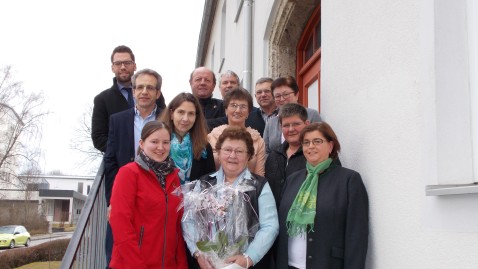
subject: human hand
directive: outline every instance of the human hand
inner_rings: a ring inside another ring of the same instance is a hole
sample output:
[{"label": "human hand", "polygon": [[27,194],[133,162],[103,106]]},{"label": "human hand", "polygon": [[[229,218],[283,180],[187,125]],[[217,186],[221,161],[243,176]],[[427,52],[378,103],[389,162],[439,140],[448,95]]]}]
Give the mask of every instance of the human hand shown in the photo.
[{"label": "human hand", "polygon": [[235,255],[233,256],[232,256],[227,259],[226,260],[227,263],[235,263],[243,268],[247,268],[246,269],[251,266],[252,266],[252,261],[250,258],[250,257],[243,255]]},{"label": "human hand", "polygon": [[111,206],[112,205],[108,206],[107,211],[107,220],[109,223],[111,211]]},{"label": "human hand", "polygon": [[201,254],[199,254],[196,259],[201,269],[214,269],[214,267],[210,262],[205,255]]}]

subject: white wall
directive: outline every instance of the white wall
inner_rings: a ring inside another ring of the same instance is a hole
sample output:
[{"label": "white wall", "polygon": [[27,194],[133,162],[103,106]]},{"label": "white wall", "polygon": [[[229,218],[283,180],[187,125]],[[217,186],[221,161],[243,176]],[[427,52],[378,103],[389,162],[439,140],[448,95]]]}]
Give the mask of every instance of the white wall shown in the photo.
[{"label": "white wall", "polygon": [[[430,1],[407,0],[403,1],[379,0],[363,1],[322,1],[322,108],[323,118],[333,126],[339,137],[343,148],[341,159],[344,165],[361,172],[369,193],[370,205],[371,230],[368,264],[370,268],[478,268],[478,222],[478,195],[462,195],[454,197],[425,197],[425,186],[431,180],[437,182],[438,173],[443,167],[438,167],[438,157],[455,158],[461,153],[455,151],[449,156],[438,155],[438,143],[446,143],[437,132],[437,117],[439,113],[436,100],[435,75],[434,3]],[[446,167],[448,174],[459,173],[456,167]],[[455,130],[441,130],[451,133]]]},{"label": "white wall", "polygon": [[[467,175],[467,167],[466,146],[473,139],[463,131],[470,123],[467,117],[462,83],[459,98],[453,95],[455,108],[449,108],[442,92],[448,93],[443,83],[451,83],[449,90],[456,86],[451,80],[460,81],[460,74],[456,72],[453,77],[441,74],[448,63],[446,58],[437,58],[436,12],[446,11],[443,16],[455,16],[451,11],[459,9],[456,5],[463,5],[465,0],[452,1],[440,0],[405,0],[401,1],[381,0],[346,1],[322,0],[322,46],[321,109],[324,120],[330,123],[338,135],[343,150],[340,157],[343,165],[361,173],[369,194],[370,206],[370,238],[368,268],[375,269],[445,268],[478,269],[478,194],[439,197],[425,197],[425,185],[447,182],[446,175]],[[274,9],[281,0],[254,1],[253,82],[267,73],[269,22],[274,21]],[[240,23],[233,26],[228,22],[228,27],[225,69],[242,70],[242,43],[230,43],[232,34],[242,39],[242,30],[235,28],[244,26]],[[215,54],[219,55],[219,25],[216,21],[209,49],[209,57],[215,43]],[[462,42],[451,43],[445,53],[463,55]],[[449,120],[459,120],[457,129],[445,127]],[[463,161],[459,166],[448,165],[448,160],[452,162]],[[435,3],[443,5],[441,11],[436,11]],[[228,1],[228,11],[236,1]],[[216,18],[220,18],[221,0]],[[449,119],[446,109],[454,115]],[[451,5],[448,13],[446,4]],[[452,141],[457,137],[462,141]]]},{"label": "white wall", "polygon": [[[220,22],[223,5],[226,2],[226,37],[225,60],[222,71],[231,70],[237,73],[242,81],[244,77],[244,51],[243,47],[244,33],[244,15],[243,10],[239,16],[237,22],[234,22],[237,12],[236,1],[223,1],[219,1],[216,11],[215,23],[212,29],[210,42],[205,62],[210,63],[214,61],[214,71],[218,80],[214,93],[214,97],[222,99],[219,89],[219,76],[220,74],[218,69],[220,65],[220,43],[221,26]],[[253,8],[254,23],[253,32],[253,68],[252,83],[254,88],[255,80],[268,75],[268,45],[266,42],[269,36],[270,29],[267,28],[268,19],[274,2],[273,0],[265,0],[263,1],[254,1]],[[214,47],[214,59],[210,58]],[[247,89],[253,93],[253,89]]]},{"label": "white wall", "polygon": [[79,179],[69,178],[46,178],[46,179],[50,184],[50,189],[67,190],[71,190],[78,191],[78,183],[81,182],[83,183],[83,190],[82,194],[87,196],[88,195],[87,190],[90,185],[90,189],[93,184],[94,179],[83,179],[77,178]]}]

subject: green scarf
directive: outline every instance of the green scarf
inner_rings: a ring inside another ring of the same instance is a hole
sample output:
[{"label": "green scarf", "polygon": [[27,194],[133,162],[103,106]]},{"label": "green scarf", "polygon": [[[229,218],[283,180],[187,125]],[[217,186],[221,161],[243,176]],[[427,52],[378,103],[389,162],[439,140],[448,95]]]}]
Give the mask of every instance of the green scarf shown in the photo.
[{"label": "green scarf", "polygon": [[314,221],[316,213],[316,203],[318,186],[319,174],[328,168],[332,162],[331,158],[328,159],[320,163],[314,167],[307,162],[306,167],[308,172],[306,178],[298,192],[288,213],[286,223],[288,235],[293,237],[305,232],[313,231]]}]

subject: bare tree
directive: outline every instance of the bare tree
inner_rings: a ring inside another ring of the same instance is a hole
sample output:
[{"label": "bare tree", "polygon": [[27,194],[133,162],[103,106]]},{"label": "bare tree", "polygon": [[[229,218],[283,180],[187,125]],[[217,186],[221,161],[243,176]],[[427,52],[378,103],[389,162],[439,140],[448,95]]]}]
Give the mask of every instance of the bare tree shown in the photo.
[{"label": "bare tree", "polygon": [[78,164],[78,166],[83,167],[87,167],[89,170],[89,172],[96,173],[99,167],[101,161],[103,157],[102,153],[94,147],[91,138],[91,121],[93,108],[90,104],[82,115],[78,122],[78,126],[75,130],[75,134],[70,143],[70,148],[75,150],[81,153],[84,158]]},{"label": "bare tree", "polygon": [[44,100],[42,93],[26,93],[23,88],[22,83],[14,80],[11,66],[0,68],[0,174],[0,181],[12,183],[12,179],[16,178],[16,169],[21,165],[28,165],[30,163],[35,163],[39,155],[39,142],[37,146],[34,143],[41,134],[41,119],[48,113],[42,111],[42,107]]}]

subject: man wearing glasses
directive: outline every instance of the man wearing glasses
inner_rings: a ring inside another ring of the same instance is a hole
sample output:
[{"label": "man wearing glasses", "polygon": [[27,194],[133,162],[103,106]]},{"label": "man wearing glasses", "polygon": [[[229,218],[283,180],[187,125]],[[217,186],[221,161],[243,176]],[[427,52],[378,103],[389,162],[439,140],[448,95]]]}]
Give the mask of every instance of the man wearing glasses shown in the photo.
[{"label": "man wearing glasses", "polygon": [[[282,106],[289,103],[298,103],[299,88],[295,79],[291,76],[277,78],[272,82],[271,87],[272,93],[275,103],[279,109],[279,113]],[[280,123],[277,117],[269,119],[265,127],[263,138],[265,143],[266,149],[266,153],[269,154],[273,148],[277,148],[279,146],[285,141],[282,131]],[[320,122],[321,120],[320,116],[317,110],[306,107],[308,115],[308,119],[311,123],[316,122]]]},{"label": "man wearing glasses", "polygon": [[[162,110],[155,104],[162,94],[161,93],[162,78],[156,71],[149,69],[144,69],[137,72],[132,78],[132,91],[135,101],[134,107],[128,109],[117,113],[111,116],[109,124],[109,131],[106,152],[104,156],[105,186],[105,194],[107,205],[110,206],[110,200],[115,177],[120,167],[130,162],[134,161],[139,144],[142,129],[145,124],[156,119]],[[106,238],[106,251],[107,263],[110,263],[113,240],[110,226],[108,223]]]},{"label": "man wearing glasses", "polygon": [[[111,115],[127,109],[134,107],[134,98],[131,85],[131,79],[136,69],[135,57],[131,49],[126,46],[122,45],[115,48],[111,55],[111,69],[115,76],[113,79],[113,84],[110,88],[103,91],[94,98],[94,103],[92,117],[92,131],[91,136],[93,141],[94,147],[102,152],[106,151],[108,137],[109,119]],[[157,101],[158,107],[163,108],[165,107],[164,97],[162,95]]]},{"label": "man wearing glasses", "polygon": [[271,85],[274,79],[268,77],[264,77],[257,80],[255,86],[255,96],[256,100],[260,107],[260,113],[265,125],[269,120],[269,119],[277,116],[279,110],[274,100],[272,93]]}]

